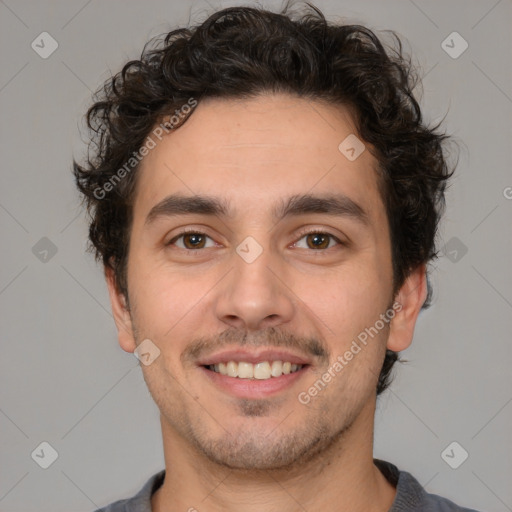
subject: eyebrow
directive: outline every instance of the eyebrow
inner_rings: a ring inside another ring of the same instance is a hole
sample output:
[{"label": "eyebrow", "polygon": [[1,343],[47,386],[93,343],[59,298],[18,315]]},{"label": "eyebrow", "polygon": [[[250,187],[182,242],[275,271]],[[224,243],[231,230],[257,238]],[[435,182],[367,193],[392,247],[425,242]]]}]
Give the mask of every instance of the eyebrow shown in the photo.
[{"label": "eyebrow", "polygon": [[[347,216],[364,224],[369,225],[368,214],[361,206],[348,197],[342,194],[333,194],[321,195],[304,194],[291,196],[281,200],[270,210],[274,220],[278,221],[288,216],[297,216],[305,214],[316,213],[338,216]],[[201,215],[217,216],[227,218],[234,218],[226,201],[215,197],[199,195],[188,196],[178,195],[170,195],[152,207],[145,220],[146,225],[153,223],[157,218],[192,214]]]}]

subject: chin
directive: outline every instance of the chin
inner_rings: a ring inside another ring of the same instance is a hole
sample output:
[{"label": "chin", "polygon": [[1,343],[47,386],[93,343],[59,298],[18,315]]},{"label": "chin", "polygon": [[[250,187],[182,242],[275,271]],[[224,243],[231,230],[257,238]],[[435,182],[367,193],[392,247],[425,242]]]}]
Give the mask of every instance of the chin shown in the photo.
[{"label": "chin", "polygon": [[340,438],[343,432],[333,433],[323,429],[310,428],[280,437],[276,436],[277,428],[269,433],[261,434],[250,433],[246,430],[243,434],[228,436],[218,440],[194,439],[194,444],[204,457],[216,464],[233,470],[252,471],[286,470],[311,461],[324,453],[334,442]]}]

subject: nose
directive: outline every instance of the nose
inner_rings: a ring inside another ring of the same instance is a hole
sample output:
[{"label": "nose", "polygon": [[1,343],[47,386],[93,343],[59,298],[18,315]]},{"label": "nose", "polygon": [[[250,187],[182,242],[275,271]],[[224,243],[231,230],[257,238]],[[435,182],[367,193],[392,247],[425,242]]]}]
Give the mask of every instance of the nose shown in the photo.
[{"label": "nose", "polygon": [[288,322],[292,319],[295,307],[293,299],[293,293],[286,283],[286,274],[273,259],[269,249],[265,249],[261,255],[254,261],[248,263],[236,253],[233,254],[233,262],[234,268],[222,282],[222,286],[218,291],[218,295],[216,303],[216,312],[217,318],[231,327],[249,331],[256,331],[280,325]]}]

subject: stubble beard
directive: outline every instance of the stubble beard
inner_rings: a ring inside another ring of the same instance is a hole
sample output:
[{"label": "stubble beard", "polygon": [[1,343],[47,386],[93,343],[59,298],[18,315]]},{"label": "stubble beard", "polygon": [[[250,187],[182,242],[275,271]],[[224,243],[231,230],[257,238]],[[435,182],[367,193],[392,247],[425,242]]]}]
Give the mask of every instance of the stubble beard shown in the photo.
[{"label": "stubble beard", "polygon": [[[282,431],[286,426],[286,420],[282,421],[283,428],[279,425],[269,432],[264,432],[248,427],[228,433],[223,428],[220,436],[213,438],[210,433],[188,417],[183,417],[179,424],[168,416],[165,417],[174,430],[178,430],[181,434],[195,449],[197,453],[216,465],[241,472],[276,471],[290,471],[316,460],[328,461],[326,456],[334,445],[341,443],[344,436],[350,429],[354,420],[346,421],[340,426],[334,426],[327,416],[319,414],[314,421],[307,421],[301,426],[288,433]],[[267,400],[240,400],[238,404],[240,416],[257,419],[265,416],[273,409],[274,404]]]}]

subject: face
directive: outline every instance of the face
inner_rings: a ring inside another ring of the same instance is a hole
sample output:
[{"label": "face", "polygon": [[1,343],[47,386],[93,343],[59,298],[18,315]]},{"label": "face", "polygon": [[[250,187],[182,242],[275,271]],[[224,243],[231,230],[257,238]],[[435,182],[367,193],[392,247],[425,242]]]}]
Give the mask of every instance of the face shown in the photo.
[{"label": "face", "polygon": [[[129,313],[109,280],[121,346],[129,352],[148,338],[161,352],[150,365],[141,365],[146,382],[158,407],[168,434],[214,462],[233,468],[258,469],[281,468],[315,456],[350,429],[365,408],[375,400],[375,389],[387,344],[395,349],[401,344],[397,318],[376,324],[394,303],[390,239],[385,209],[379,192],[375,160],[368,148],[352,162],[337,147],[356,130],[348,110],[284,95],[269,95],[243,101],[209,100],[201,103],[183,126],[163,138],[145,158],[139,171],[127,270]],[[372,326],[375,332],[356,353],[353,342]]]}]

